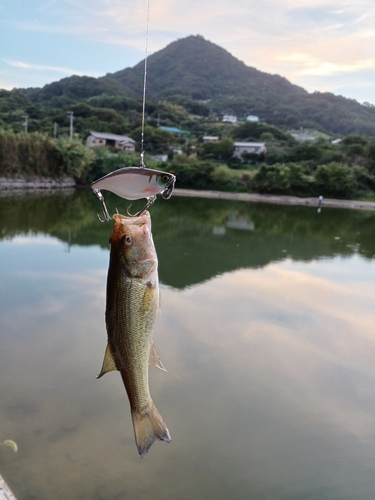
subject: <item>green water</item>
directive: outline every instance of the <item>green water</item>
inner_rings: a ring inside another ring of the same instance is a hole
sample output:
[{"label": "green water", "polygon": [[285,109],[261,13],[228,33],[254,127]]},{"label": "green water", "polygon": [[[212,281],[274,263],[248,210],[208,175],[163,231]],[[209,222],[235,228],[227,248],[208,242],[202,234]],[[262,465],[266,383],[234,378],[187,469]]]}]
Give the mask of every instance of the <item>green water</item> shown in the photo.
[{"label": "green water", "polygon": [[[162,310],[153,333],[156,346],[168,373],[150,368],[151,395],[171,431],[172,443],[156,443],[143,461],[137,456],[127,398],[118,372],[97,380],[106,344],[104,317],[106,276],[109,252],[108,241],[112,224],[100,224],[95,216],[101,206],[90,191],[0,196],[0,442],[10,438],[18,442],[19,452],[0,445],[0,471],[19,500],[69,499],[122,500],[149,498],[155,500],[226,499],[279,500],[373,499],[375,487],[375,213],[362,211],[306,208],[175,197],[167,201],[159,199],[151,211],[162,292]],[[125,201],[106,195],[110,212],[127,210]]]}]

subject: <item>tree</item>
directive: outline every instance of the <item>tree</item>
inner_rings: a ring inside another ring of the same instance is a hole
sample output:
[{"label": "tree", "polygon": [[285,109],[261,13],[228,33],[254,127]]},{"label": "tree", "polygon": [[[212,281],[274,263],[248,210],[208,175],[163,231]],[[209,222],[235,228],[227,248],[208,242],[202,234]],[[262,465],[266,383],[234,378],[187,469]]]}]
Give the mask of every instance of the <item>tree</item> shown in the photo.
[{"label": "tree", "polygon": [[339,198],[351,198],[355,193],[357,189],[357,181],[351,169],[345,164],[335,162],[324,165],[319,165],[315,174],[315,185],[318,194],[328,197]]},{"label": "tree", "polygon": [[210,157],[215,159],[224,160],[231,158],[233,151],[233,141],[230,139],[225,139],[215,142],[207,142],[203,144],[202,151],[202,157]]}]

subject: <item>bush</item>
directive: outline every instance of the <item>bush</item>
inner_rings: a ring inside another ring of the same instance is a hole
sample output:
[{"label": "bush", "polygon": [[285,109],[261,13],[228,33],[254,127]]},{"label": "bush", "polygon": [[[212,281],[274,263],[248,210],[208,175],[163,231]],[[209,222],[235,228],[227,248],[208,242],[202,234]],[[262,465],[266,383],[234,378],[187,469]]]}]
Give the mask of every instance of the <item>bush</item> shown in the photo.
[{"label": "bush", "polygon": [[231,192],[246,191],[243,183],[239,181],[240,177],[239,173],[232,170],[227,167],[228,166],[221,165],[212,172],[212,181],[210,189]]},{"label": "bush", "polygon": [[352,198],[355,194],[358,188],[357,180],[352,170],[345,164],[336,162],[332,162],[325,165],[320,165],[315,172],[315,182],[316,194],[335,198]]},{"label": "bush", "polygon": [[254,190],[263,193],[283,194],[304,195],[309,194],[310,184],[309,179],[300,165],[291,163],[287,165],[283,164],[266,165],[262,165],[254,177],[253,184]]},{"label": "bush", "polygon": [[217,165],[211,162],[204,161],[200,162],[196,160],[190,160],[184,155],[178,155],[171,163],[168,169],[171,173],[175,174],[177,178],[176,187],[182,188],[203,190],[206,189],[212,189],[212,175],[215,169],[218,168]]},{"label": "bush", "polygon": [[58,177],[67,173],[64,167],[63,160],[59,150],[53,140],[39,133],[16,133],[8,131],[0,131],[0,173],[3,175],[12,175],[23,174]]},{"label": "bush", "polygon": [[233,149],[233,141],[229,139],[225,139],[215,142],[208,142],[203,144],[202,151],[203,158],[209,156],[216,159],[223,160],[227,160],[232,157]]},{"label": "bush", "polygon": [[83,145],[81,141],[77,139],[66,139],[64,138],[57,141],[56,145],[62,157],[64,169],[67,173],[69,175],[73,176],[76,182],[84,182],[88,171],[94,157],[93,152],[84,145]]}]

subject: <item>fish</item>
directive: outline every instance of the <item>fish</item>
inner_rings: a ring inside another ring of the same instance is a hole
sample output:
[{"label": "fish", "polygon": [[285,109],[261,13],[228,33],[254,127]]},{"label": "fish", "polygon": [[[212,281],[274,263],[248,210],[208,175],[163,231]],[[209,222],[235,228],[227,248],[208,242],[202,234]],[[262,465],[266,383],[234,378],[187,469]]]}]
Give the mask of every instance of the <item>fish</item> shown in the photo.
[{"label": "fish", "polygon": [[143,198],[149,198],[161,194],[164,199],[169,199],[172,194],[176,178],[173,174],[143,167],[124,167],[108,174],[92,183],[90,187],[94,190],[107,190],[123,198],[130,200],[137,200]]},{"label": "fish", "polygon": [[141,216],[127,217],[117,213],[113,217],[115,222],[110,239],[110,258],[107,281],[105,317],[108,341],[101,371],[97,378],[101,377],[108,372],[116,370],[120,372],[129,400],[136,444],[140,457],[144,458],[152,444],[158,440],[171,442],[170,433],[163,419],[156,408],[149,391],[148,369],[149,363],[166,372],[153,343],[153,330],[160,303],[158,275],[158,261],[151,231],[151,217],[147,210]]}]

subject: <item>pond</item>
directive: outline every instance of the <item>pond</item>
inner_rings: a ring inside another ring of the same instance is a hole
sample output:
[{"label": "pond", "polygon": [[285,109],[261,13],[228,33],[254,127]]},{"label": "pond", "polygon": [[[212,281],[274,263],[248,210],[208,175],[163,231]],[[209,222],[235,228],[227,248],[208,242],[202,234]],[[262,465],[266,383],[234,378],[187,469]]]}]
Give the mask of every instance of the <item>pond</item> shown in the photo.
[{"label": "pond", "polygon": [[[101,205],[89,191],[62,192],[51,194],[8,194],[0,197],[0,442],[10,438],[18,443],[18,452],[0,445],[0,472],[19,500],[75,499],[112,500],[150,498],[154,500],[223,499],[282,500],[372,500],[375,487],[375,212],[295,207],[173,197],[168,202],[161,199],[150,209],[158,258],[163,306],[154,330],[154,342],[168,373],[150,367],[151,394],[170,431],[172,443],[155,443],[144,460],[138,458],[127,397],[119,373],[113,372],[97,381],[107,341],[104,320],[106,278],[112,223],[100,224],[95,216]],[[107,195],[109,211],[126,212],[126,202]]]}]

